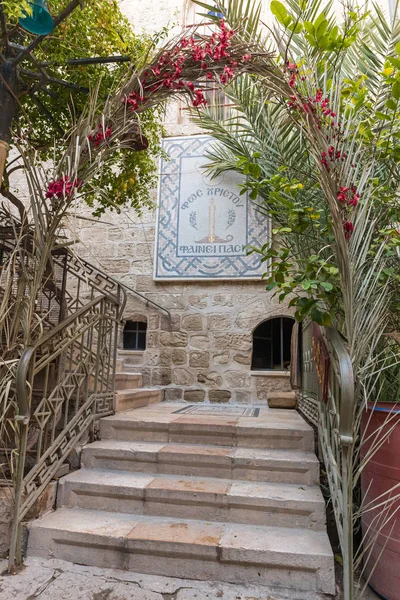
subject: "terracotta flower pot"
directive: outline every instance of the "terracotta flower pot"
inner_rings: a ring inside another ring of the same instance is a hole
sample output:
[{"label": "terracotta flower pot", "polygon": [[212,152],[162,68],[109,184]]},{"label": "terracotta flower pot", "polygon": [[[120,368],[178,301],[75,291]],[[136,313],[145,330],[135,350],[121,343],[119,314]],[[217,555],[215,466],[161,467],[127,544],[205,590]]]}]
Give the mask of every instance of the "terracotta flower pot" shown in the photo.
[{"label": "terracotta flower pot", "polygon": [[[386,418],[390,415],[390,423],[385,426],[386,431],[394,427],[389,436],[369,461],[362,472],[361,483],[363,502],[363,506],[367,506],[375,500],[374,506],[389,498],[389,494],[377,500],[380,496],[400,483],[400,406],[390,403],[382,403],[375,406],[370,406],[363,412],[362,429],[365,440],[372,434],[372,438],[364,443],[361,449],[361,457],[364,457],[368,449],[374,442],[374,432],[383,425]],[[362,525],[364,549],[370,540],[376,539],[371,551],[367,550],[364,560],[366,565],[366,576],[370,577],[369,581],[370,585],[379,595],[388,600],[400,600],[400,500],[395,500],[383,517],[379,517],[382,506],[363,513]],[[391,494],[394,498],[400,494],[400,487]]]}]

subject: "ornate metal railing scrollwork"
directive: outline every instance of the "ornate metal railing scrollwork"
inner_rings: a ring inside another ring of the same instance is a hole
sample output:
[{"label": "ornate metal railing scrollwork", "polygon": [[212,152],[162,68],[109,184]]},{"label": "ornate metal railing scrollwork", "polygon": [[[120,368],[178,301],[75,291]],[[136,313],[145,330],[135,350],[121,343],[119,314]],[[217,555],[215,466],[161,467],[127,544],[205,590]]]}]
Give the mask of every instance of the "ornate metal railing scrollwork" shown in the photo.
[{"label": "ornate metal railing scrollwork", "polygon": [[119,327],[126,299],[125,293],[118,283],[64,251],[54,256],[54,261],[58,268],[58,279],[56,283],[63,286],[62,309],[63,319],[57,324],[44,332],[41,337],[23,351],[17,369],[15,382],[17,409],[15,417],[18,439],[15,464],[15,502],[9,563],[9,569],[21,561],[21,525],[28,512],[75,446],[90,429],[98,417],[113,413],[114,385]]},{"label": "ornate metal railing scrollwork", "polygon": [[[343,577],[344,596],[345,600],[352,598],[353,582],[353,569],[352,565],[353,549],[352,522],[353,518],[351,479],[348,475],[350,467],[350,458],[353,447],[353,429],[355,414],[355,384],[352,363],[344,342],[338,331],[332,328],[319,327],[309,321],[304,321],[302,329],[302,387],[300,395],[299,410],[318,427],[318,438],[327,476],[343,559],[344,572]],[[318,367],[315,349],[315,333],[316,329],[329,358],[327,363],[326,382],[321,367],[318,374]]]}]

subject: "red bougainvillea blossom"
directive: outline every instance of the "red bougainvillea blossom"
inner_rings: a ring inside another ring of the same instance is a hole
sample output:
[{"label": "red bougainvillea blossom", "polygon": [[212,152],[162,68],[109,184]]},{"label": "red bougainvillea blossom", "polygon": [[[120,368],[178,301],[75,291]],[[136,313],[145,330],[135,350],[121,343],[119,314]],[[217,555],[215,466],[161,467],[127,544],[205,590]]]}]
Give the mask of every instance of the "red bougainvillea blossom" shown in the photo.
[{"label": "red bougainvillea blossom", "polygon": [[333,146],[329,146],[327,152],[323,151],[321,154],[321,162],[326,168],[329,173],[331,167],[329,166],[328,157],[330,162],[339,161],[339,160],[343,162],[347,157],[346,153],[338,149]]},{"label": "red bougainvillea blossom", "polygon": [[[206,104],[206,99],[202,90],[196,89],[194,82],[184,77],[184,67],[194,62],[199,64],[206,80],[219,80],[222,84],[226,84],[234,77],[238,62],[232,59],[230,53],[231,39],[235,32],[227,28],[225,22],[220,20],[220,33],[214,32],[206,43],[197,43],[195,36],[183,38],[172,51],[168,51],[160,56],[156,64],[143,73],[140,83],[141,92],[132,91],[121,100],[132,110],[136,111],[155,92],[163,88],[174,90],[188,90],[193,95],[193,106],[201,106]],[[223,60],[227,61],[222,73],[214,70],[215,64]],[[246,54],[240,59],[244,62],[251,60],[251,54]]]},{"label": "red bougainvillea blossom", "polygon": [[340,201],[339,202],[348,204],[350,206],[357,207],[360,197],[356,190],[354,186],[349,187],[345,186],[341,186],[336,198]]},{"label": "red bougainvillea blossom", "polygon": [[[294,111],[308,115],[312,119],[319,130],[326,132],[327,148],[321,151],[320,157],[321,163],[329,174],[333,168],[335,174],[341,174],[336,168],[337,162],[344,162],[347,158],[347,154],[340,148],[342,137],[344,133],[341,128],[343,124],[335,121],[337,114],[331,109],[329,98],[324,98],[322,89],[317,89],[315,96],[311,96],[304,98],[301,93],[301,85],[297,86],[296,84],[299,73],[299,69],[298,65],[287,61],[283,70],[284,73],[288,73],[289,77],[288,83],[291,88],[295,88],[287,101],[287,106]],[[337,195],[337,199],[342,208],[342,215],[345,238],[349,240],[354,230],[354,225],[348,218],[348,211],[352,208],[357,207],[360,199],[360,195],[353,184],[349,186],[340,186]],[[354,163],[350,167],[355,168]]]},{"label": "red bougainvillea blossom", "polygon": [[199,107],[197,106],[207,105],[207,102],[202,90],[196,90],[195,95],[196,96],[194,100],[192,102],[194,106]]},{"label": "red bougainvillea blossom", "polygon": [[112,129],[109,125],[105,130],[103,126],[100,122],[98,125],[98,129],[95,134],[90,134],[88,137],[89,141],[93,142],[93,143],[95,147],[99,146],[100,143],[107,140],[111,137],[112,133]]},{"label": "red bougainvillea blossom", "polygon": [[54,181],[49,183],[45,196],[50,199],[56,198],[60,199],[64,197],[68,197],[71,195],[74,188],[79,188],[83,183],[81,180],[77,179],[73,181],[70,180],[69,176],[64,176]]},{"label": "red bougainvillea blossom", "polygon": [[353,223],[347,220],[346,219],[343,223],[343,226],[345,234],[346,239],[349,239],[351,236],[354,230],[354,226]]}]

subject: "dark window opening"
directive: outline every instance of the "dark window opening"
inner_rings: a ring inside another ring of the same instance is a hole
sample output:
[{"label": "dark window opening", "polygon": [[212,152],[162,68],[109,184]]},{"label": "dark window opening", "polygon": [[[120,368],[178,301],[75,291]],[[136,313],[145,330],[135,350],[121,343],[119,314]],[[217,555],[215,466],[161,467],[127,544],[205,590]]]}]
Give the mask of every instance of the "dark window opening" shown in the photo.
[{"label": "dark window opening", "polygon": [[290,366],[290,359],[291,337],[294,320],[286,317],[280,317],[265,321],[256,328],[253,333],[253,343],[252,370],[288,370]]},{"label": "dark window opening", "polygon": [[123,335],[123,348],[127,350],[146,350],[146,337],[147,323],[143,322],[131,321],[127,321],[124,328]]}]

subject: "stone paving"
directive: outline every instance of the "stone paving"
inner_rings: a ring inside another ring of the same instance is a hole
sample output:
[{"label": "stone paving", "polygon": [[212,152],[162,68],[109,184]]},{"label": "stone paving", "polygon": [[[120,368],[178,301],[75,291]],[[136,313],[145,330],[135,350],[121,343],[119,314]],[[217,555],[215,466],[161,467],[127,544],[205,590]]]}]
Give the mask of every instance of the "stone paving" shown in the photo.
[{"label": "stone paving", "polygon": [[213,600],[221,599],[226,600],[317,600],[318,596],[304,592],[296,593],[292,590],[275,592],[269,589],[256,586],[243,586],[210,582],[205,582],[136,574],[115,570],[81,566],[58,560],[44,560],[31,558],[27,560],[27,567],[16,576],[4,576],[0,578],[0,597],[4,600],[33,600],[37,598],[41,600]]},{"label": "stone paving", "polygon": [[[259,586],[245,586],[222,583],[187,580],[138,574],[129,572],[76,565],[64,561],[32,558],[26,560],[26,566],[19,574],[12,576],[6,575],[0,576],[0,600],[171,600],[319,600],[318,596],[309,592],[295,592],[291,590],[275,590]],[[378,600],[377,596],[368,589],[362,600]],[[0,573],[6,570],[6,561],[0,561]],[[336,600],[340,600],[339,593]]]}]

